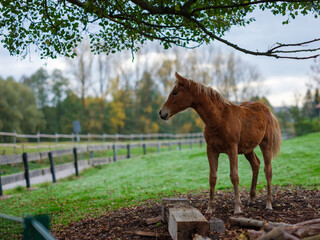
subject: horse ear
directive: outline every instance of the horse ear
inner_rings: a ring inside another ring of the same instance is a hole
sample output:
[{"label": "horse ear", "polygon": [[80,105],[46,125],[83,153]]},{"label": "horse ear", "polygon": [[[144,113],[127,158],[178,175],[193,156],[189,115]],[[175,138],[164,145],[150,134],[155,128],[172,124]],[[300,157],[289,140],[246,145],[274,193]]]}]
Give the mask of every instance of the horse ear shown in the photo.
[{"label": "horse ear", "polygon": [[187,79],[181,76],[176,72],[175,74],[178,84],[184,85],[184,84]]}]

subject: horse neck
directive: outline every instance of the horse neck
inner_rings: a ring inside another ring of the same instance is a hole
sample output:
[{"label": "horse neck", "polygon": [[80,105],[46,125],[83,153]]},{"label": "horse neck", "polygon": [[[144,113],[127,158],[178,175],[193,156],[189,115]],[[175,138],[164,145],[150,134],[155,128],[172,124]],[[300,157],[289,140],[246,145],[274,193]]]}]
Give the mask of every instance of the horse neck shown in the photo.
[{"label": "horse neck", "polygon": [[227,106],[227,104],[222,102],[221,100],[216,97],[213,98],[215,99],[211,99],[208,95],[200,93],[197,93],[194,97],[194,103],[192,107],[198,114],[206,126],[210,126],[213,125],[217,126],[222,120],[222,113]]}]

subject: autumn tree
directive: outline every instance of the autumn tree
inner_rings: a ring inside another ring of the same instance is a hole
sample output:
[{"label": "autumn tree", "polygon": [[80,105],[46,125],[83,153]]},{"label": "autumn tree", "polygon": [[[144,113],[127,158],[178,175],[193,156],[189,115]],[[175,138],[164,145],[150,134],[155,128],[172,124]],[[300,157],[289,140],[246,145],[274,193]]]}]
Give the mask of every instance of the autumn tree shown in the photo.
[{"label": "autumn tree", "polygon": [[121,85],[119,76],[111,79],[110,84],[110,93],[112,100],[109,102],[108,107],[109,120],[108,123],[110,131],[110,133],[121,133],[121,129],[125,126],[126,113],[125,112],[125,105],[122,98],[122,97],[126,95],[124,93],[125,91]]},{"label": "autumn tree", "polygon": [[105,52],[110,54],[127,48],[133,52],[137,51],[142,44],[148,41],[157,41],[166,49],[175,45],[187,48],[192,48],[200,45],[218,41],[246,54],[279,58],[287,58],[300,59],[316,57],[319,55],[319,44],[320,38],[312,39],[305,39],[305,42],[277,43],[269,43],[270,47],[260,51],[254,46],[250,49],[244,48],[231,41],[227,40],[223,36],[234,26],[244,27],[256,20],[251,14],[256,10],[269,11],[274,15],[284,16],[283,24],[287,24],[295,19],[297,15],[304,15],[311,14],[318,18],[320,11],[320,2],[308,0],[301,1],[267,0],[255,1],[233,0],[204,1],[190,0],[173,1],[165,0],[130,0],[107,1],[57,0],[46,0],[36,1],[28,0],[18,1],[2,0],[0,4],[0,36],[2,45],[13,55],[26,56],[32,44],[36,45],[41,56],[54,58],[60,55],[75,57],[74,49],[83,40],[84,36],[88,36],[93,51],[97,53]]}]

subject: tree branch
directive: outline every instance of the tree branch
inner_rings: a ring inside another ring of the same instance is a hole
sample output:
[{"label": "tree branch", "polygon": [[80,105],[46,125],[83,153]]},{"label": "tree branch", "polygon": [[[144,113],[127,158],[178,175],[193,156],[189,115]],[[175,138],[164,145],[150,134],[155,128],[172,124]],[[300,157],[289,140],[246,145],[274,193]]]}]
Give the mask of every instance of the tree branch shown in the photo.
[{"label": "tree branch", "polygon": [[[300,60],[305,59],[316,58],[320,56],[320,53],[315,55],[303,57],[297,57],[285,56],[277,55],[273,48],[265,52],[261,52],[257,51],[256,52],[243,48],[242,48],[237,45],[217,36],[211,32],[206,29],[200,22],[193,18],[187,18],[191,21],[192,21],[198,25],[200,29],[202,29],[204,33],[212,38],[225,44],[237,50],[247,54],[258,56],[268,56],[276,58],[283,58]],[[278,49],[281,47],[286,47],[299,46],[305,44],[303,43],[300,43],[296,44],[280,44],[282,45],[274,48]],[[282,53],[285,53],[303,52],[303,50],[298,50],[294,51],[288,51],[286,52],[282,51]],[[311,41],[305,42],[306,43],[320,41],[320,39],[316,39]],[[311,49],[307,51],[309,52],[314,51],[318,51],[319,49],[318,48],[313,50]],[[278,53],[281,53],[279,50]]]},{"label": "tree branch", "polygon": [[[319,42],[320,39],[316,39],[300,43],[292,44],[283,44],[279,43],[274,47],[266,51],[254,51],[243,48],[225,39],[220,37],[210,30],[200,21],[193,17],[193,14],[199,11],[214,9],[229,9],[246,7],[260,4],[277,3],[314,2],[310,0],[301,1],[295,0],[283,1],[285,0],[261,0],[243,3],[218,6],[214,5],[197,8],[192,11],[189,10],[193,4],[197,2],[197,0],[189,0],[182,6],[180,10],[173,7],[168,7],[160,5],[153,5],[145,0],[132,0],[130,1],[149,13],[143,12],[141,14],[147,14],[151,17],[164,14],[178,16],[194,23],[207,36],[213,40],[216,40],[244,53],[257,56],[267,56],[277,58],[300,59],[304,59],[317,58],[320,54],[316,54],[308,56],[290,56],[290,54],[294,53],[315,52],[320,50],[320,48],[315,48],[291,50],[284,50],[290,47],[300,47],[312,43]],[[131,30],[149,39],[153,39],[181,46],[181,41],[190,42],[196,42],[200,45],[205,41],[194,40],[186,35],[183,37],[173,35],[167,36],[166,32],[175,29],[179,30],[183,25],[178,26],[174,25],[175,21],[169,21],[167,25],[153,24],[152,19],[148,22],[131,15],[123,10],[120,5],[120,12],[123,14],[109,15],[103,11],[99,13],[95,12],[91,13],[97,15],[101,18],[105,18],[127,29]],[[70,3],[82,8],[85,8],[85,2],[78,0],[66,0]],[[148,27],[155,29],[153,33],[149,32]],[[139,27],[131,24],[134,21]],[[193,29],[186,28],[186,30],[192,31]],[[184,43],[182,47],[187,47]]]},{"label": "tree branch", "polygon": [[191,12],[191,16],[192,15],[197,12],[205,10],[224,9],[240,8],[249,6],[261,4],[266,3],[272,3],[285,2],[289,3],[300,2],[313,2],[313,0],[303,0],[305,1],[297,0],[260,0],[261,1],[256,1],[244,3],[228,5],[218,6],[208,6],[200,8],[195,9]]}]

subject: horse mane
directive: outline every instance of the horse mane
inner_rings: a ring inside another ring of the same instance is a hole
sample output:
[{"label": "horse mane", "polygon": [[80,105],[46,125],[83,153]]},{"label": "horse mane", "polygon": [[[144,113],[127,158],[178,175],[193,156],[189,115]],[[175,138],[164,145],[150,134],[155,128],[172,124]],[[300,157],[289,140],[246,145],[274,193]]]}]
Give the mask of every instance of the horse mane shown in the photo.
[{"label": "horse mane", "polygon": [[[189,88],[190,88],[191,85],[195,85],[198,92],[199,92],[209,97],[213,102],[217,102],[218,101],[224,104],[229,105],[233,105],[233,103],[228,100],[217,91],[211,87],[210,86],[206,86],[203,84],[190,79],[185,79],[184,77],[183,81],[184,85],[186,83]],[[179,83],[181,80],[177,79],[175,83],[175,85]]]}]

